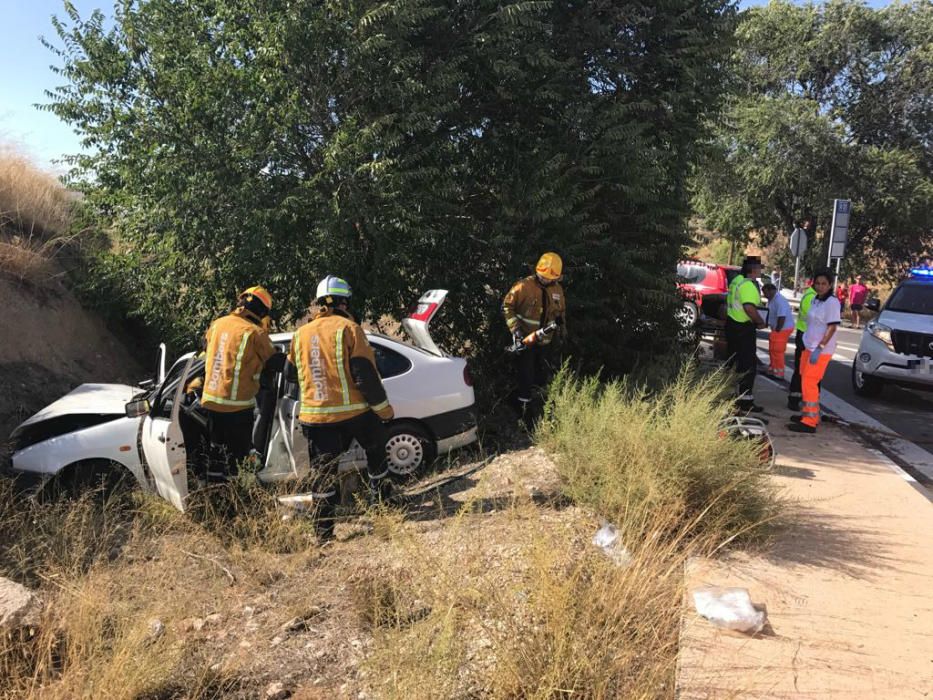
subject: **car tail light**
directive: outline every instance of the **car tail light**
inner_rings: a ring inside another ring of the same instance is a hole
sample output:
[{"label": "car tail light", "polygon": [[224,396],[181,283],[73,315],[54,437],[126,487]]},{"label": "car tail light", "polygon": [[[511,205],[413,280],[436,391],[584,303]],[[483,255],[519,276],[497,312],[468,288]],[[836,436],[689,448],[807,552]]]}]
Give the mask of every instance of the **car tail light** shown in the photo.
[{"label": "car tail light", "polygon": [[465,363],[463,373],[463,377],[464,383],[468,386],[473,386],[473,379],[469,369],[469,366]]},{"label": "car tail light", "polygon": [[438,303],[422,303],[417,304],[410,312],[409,317],[414,320],[426,321],[431,318],[438,307]]}]

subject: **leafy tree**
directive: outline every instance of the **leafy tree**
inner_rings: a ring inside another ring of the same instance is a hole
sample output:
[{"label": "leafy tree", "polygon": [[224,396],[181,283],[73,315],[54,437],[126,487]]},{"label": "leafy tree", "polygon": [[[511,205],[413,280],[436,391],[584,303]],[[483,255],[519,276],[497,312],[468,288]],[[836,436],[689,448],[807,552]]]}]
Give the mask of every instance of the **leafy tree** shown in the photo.
[{"label": "leafy tree", "polygon": [[506,341],[498,305],[507,287],[549,248],[565,257],[570,299],[571,352],[589,366],[624,372],[638,358],[668,351],[674,332],[673,266],[685,241],[686,178],[706,117],[717,105],[734,13],[724,0],[611,1],[393,0],[382,2],[255,0],[122,0],[108,29],[100,12],[85,20],[66,2],[67,19],[55,21],[63,85],[51,92],[49,108],[81,132],[90,154],[74,157],[75,176],[84,180],[88,203],[115,239],[115,250],[100,262],[97,280],[131,302],[131,309],[178,342],[189,342],[241,287],[258,282],[269,285],[284,320],[302,315],[321,276],[336,272],[353,283],[358,314],[399,316],[421,291],[437,286],[452,290],[441,336],[496,361]]},{"label": "leafy tree", "polygon": [[853,205],[846,265],[852,269],[875,267],[880,274],[896,275],[933,244],[933,53],[933,5],[920,1],[874,10],[854,0],[833,0],[825,4],[798,5],[782,0],[773,0],[769,5],[744,11],[737,32],[734,89],[703,162],[693,176],[694,206],[710,227],[731,238],[741,238],[754,229],[766,244],[791,232],[798,221],[813,216],[822,240],[811,241],[811,261],[825,261],[833,198],[851,198]]}]

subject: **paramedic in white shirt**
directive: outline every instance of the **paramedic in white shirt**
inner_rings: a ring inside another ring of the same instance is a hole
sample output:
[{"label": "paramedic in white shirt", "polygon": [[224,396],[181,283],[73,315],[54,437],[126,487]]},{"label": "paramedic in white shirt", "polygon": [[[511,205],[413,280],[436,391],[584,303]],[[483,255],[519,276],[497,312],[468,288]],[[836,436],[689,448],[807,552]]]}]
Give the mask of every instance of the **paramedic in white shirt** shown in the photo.
[{"label": "paramedic in white shirt", "polygon": [[788,425],[790,431],[802,433],[815,433],[820,421],[819,386],[836,347],[836,332],[841,320],[841,306],[834,294],[834,276],[830,268],[824,268],[815,274],[812,285],[817,293],[807,313],[807,328],[804,334],[803,341],[805,347],[800,360],[802,380],[802,412],[800,416],[792,416],[792,423]]},{"label": "paramedic in white shirt", "polygon": [[768,302],[768,323],[770,328],[769,339],[769,347],[770,363],[766,373],[772,378],[783,381],[785,374],[785,353],[789,338],[794,329],[793,316],[789,303],[778,291],[777,287],[771,283],[766,283],[761,289]]}]

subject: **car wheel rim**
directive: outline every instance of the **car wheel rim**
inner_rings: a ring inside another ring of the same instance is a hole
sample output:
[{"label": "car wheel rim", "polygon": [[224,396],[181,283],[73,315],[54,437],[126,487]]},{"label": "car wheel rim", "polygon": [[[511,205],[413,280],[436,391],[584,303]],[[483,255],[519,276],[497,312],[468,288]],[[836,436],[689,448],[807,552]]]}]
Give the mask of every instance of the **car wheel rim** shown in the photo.
[{"label": "car wheel rim", "polygon": [[858,370],[855,370],[855,383],[858,388],[863,388],[864,384],[864,377],[862,372]]},{"label": "car wheel rim", "polygon": [[410,475],[420,467],[424,459],[424,447],[419,439],[415,435],[403,433],[390,438],[386,445],[386,449],[388,460],[388,469],[394,473],[402,475]]}]

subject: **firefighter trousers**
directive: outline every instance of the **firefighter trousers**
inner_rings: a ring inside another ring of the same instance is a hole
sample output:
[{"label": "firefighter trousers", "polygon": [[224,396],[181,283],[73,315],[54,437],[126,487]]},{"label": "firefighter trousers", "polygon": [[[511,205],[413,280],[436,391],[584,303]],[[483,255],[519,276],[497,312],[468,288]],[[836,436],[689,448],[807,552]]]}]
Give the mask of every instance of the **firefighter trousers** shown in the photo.
[{"label": "firefighter trousers", "polygon": [[245,410],[233,412],[218,412],[204,409],[208,419],[208,429],[209,441],[207,475],[208,481],[224,481],[236,477],[240,466],[249,455],[252,448],[252,435],[254,419],[254,412],[251,407]]},{"label": "firefighter trousers", "polygon": [[337,505],[340,499],[338,476],[339,457],[351,446],[354,438],[365,451],[367,460],[367,476],[371,483],[388,476],[386,448],[388,437],[385,426],[376,414],[370,410],[360,415],[338,423],[302,424],[302,431],[307,440],[312,473],[310,488],[315,499],[319,501],[316,525],[319,534],[324,538],[332,538]]}]

